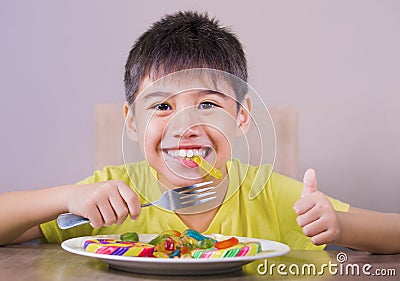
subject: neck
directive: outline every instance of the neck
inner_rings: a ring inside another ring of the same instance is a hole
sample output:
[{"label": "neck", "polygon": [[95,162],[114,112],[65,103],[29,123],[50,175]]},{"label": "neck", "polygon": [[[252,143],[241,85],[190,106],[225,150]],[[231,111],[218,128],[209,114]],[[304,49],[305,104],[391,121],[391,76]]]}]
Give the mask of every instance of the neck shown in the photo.
[{"label": "neck", "polygon": [[228,188],[228,178],[224,176],[223,181],[219,180],[217,185],[215,180],[213,186],[216,186],[216,199],[212,200],[208,202],[184,209],[182,212],[176,212],[177,215],[188,228],[195,230],[201,233],[206,231],[209,227],[212,221],[216,215],[225,198]]}]

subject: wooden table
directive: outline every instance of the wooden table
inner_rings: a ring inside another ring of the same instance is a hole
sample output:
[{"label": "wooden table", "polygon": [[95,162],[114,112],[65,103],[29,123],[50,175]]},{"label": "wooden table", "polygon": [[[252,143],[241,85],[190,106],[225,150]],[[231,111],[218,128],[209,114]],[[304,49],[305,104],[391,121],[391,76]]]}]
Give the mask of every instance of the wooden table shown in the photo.
[{"label": "wooden table", "polygon": [[[9,281],[16,280],[20,281],[51,280],[183,280],[278,280],[286,279],[295,280],[341,280],[345,279],[356,280],[400,280],[400,255],[374,255],[363,252],[315,251],[293,251],[282,257],[256,261],[244,267],[242,271],[224,274],[200,276],[168,276],[139,274],[120,271],[111,268],[105,263],[96,259],[69,253],[61,249],[60,245],[48,244],[40,244],[38,245],[13,245],[0,248],[0,279]],[[384,274],[388,276],[376,276],[375,273]],[[336,269],[336,275],[329,274],[329,269],[334,273]],[[347,262],[341,262],[344,257]],[[357,267],[360,273],[357,274]]]}]

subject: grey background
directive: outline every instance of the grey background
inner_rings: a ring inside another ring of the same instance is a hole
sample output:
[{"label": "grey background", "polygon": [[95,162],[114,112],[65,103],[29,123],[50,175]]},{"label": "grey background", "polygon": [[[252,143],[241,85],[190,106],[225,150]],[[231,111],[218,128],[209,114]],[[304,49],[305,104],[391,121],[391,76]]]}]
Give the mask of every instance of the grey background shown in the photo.
[{"label": "grey background", "polygon": [[165,14],[186,9],[206,11],[236,32],[243,44],[249,60],[250,82],[268,105],[288,106],[298,110],[300,118],[299,180],[307,167],[317,169],[319,187],[323,192],[359,207],[400,213],[399,199],[400,121],[400,1],[252,1],[242,2],[206,0],[198,1],[47,1],[43,0],[29,1],[1,0],[0,5],[0,133],[0,155],[1,191],[32,189],[76,182],[93,173],[94,159],[94,105],[98,103],[118,103],[124,100],[122,77],[124,63],[128,52],[135,39],[153,22]]}]

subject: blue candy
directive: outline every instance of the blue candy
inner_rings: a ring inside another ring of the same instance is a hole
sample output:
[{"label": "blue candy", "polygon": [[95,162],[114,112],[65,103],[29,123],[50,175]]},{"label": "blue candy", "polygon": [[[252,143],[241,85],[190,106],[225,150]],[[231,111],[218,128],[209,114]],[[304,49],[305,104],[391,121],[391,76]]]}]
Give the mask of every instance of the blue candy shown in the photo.
[{"label": "blue candy", "polygon": [[169,256],[171,258],[173,258],[177,256],[179,257],[180,255],[181,250],[180,249],[176,249],[176,250],[172,252]]},{"label": "blue candy", "polygon": [[188,229],[184,231],[183,235],[185,235],[195,239],[199,241],[202,241],[209,237],[207,237],[194,230],[190,229]]}]

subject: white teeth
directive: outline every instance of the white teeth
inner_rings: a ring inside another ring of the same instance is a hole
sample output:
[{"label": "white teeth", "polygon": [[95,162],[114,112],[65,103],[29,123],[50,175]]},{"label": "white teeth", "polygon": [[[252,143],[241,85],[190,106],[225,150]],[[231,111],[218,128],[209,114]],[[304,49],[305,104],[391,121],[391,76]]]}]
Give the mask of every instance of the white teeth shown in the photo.
[{"label": "white teeth", "polygon": [[194,156],[200,156],[204,158],[206,155],[207,149],[203,148],[204,149],[185,149],[167,150],[168,155],[169,155],[176,158],[190,158]]},{"label": "white teeth", "polygon": [[179,151],[179,157],[184,158],[186,157],[186,151],[182,149],[180,150]]}]

